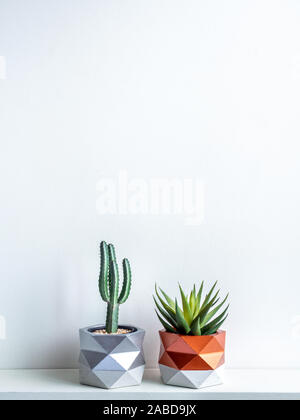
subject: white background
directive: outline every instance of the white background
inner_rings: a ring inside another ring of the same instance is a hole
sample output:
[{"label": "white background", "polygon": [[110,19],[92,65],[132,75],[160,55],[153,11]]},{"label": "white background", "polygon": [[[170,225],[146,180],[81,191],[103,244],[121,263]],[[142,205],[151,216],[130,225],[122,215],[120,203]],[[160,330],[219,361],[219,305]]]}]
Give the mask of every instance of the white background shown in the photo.
[{"label": "white background", "polygon": [[[217,278],[224,293],[230,292],[230,316],[225,326],[228,334],[227,365],[233,367],[300,367],[300,272],[299,255],[300,235],[299,168],[300,54],[300,2],[295,0],[188,0],[0,0],[0,54],[6,61],[6,80],[0,80],[1,195],[0,276],[0,314],[6,322],[6,339],[0,339],[0,368],[76,367],[78,354],[78,328],[104,322],[105,306],[98,295],[97,280],[99,267],[98,242],[104,239],[116,245],[119,258],[126,256],[132,261],[133,289],[129,299],[120,309],[120,320],[147,329],[145,346],[148,365],[155,366],[157,361],[159,324],[153,309],[152,295],[155,281],[171,295],[176,294],[178,280],[187,289],[204,278],[209,286]],[[200,226],[185,226],[182,216],[120,215],[99,215],[96,210],[97,183],[101,177],[117,177],[120,170],[126,170],[131,177],[161,177],[200,178],[205,184],[205,220]]]}]

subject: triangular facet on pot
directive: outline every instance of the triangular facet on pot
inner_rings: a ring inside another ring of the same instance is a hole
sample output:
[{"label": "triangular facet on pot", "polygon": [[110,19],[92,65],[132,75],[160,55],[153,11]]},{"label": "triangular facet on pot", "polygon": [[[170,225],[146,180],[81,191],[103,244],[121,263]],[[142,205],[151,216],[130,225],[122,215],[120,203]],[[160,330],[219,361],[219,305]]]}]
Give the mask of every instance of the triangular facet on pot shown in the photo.
[{"label": "triangular facet on pot", "polygon": [[221,348],[223,348],[224,350],[225,346],[226,332],[222,330],[219,330],[214,336],[215,340],[220,344]]},{"label": "triangular facet on pot", "polygon": [[167,331],[159,331],[159,333],[162,344],[166,350],[170,345],[171,345],[177,341],[178,341],[180,337],[178,334],[166,332]]},{"label": "triangular facet on pot", "polygon": [[170,368],[170,367],[159,364],[159,366],[161,374],[162,379],[164,383],[169,383],[169,380],[179,371],[176,369]]},{"label": "triangular facet on pot", "polygon": [[210,368],[214,370],[215,369],[219,366],[220,366],[220,362],[224,354],[222,350],[221,352],[216,352],[212,353],[202,354],[200,355],[201,359],[205,361],[210,367]]},{"label": "triangular facet on pot", "polygon": [[170,352],[168,350],[168,353],[171,358],[176,365],[178,369],[182,369],[190,362],[196,357],[198,357],[197,355],[193,354],[184,353]]},{"label": "triangular facet on pot", "polygon": [[133,377],[129,371],[127,371],[114,383],[113,387],[116,388],[121,387],[134,386],[139,384],[139,383],[134,376]]},{"label": "triangular facet on pot", "polygon": [[212,338],[211,336],[182,336],[183,341],[196,353],[199,354],[204,347],[209,343]]},{"label": "triangular facet on pot", "polygon": [[98,335],[94,335],[94,339],[103,347],[108,354],[112,352],[112,351],[127,337],[122,334],[110,334],[112,335],[106,334],[96,334]]},{"label": "triangular facet on pot", "polygon": [[100,372],[95,371],[94,373],[101,381],[105,386],[105,387],[110,388],[114,386],[114,385],[118,380],[125,372],[126,371],[98,371]]},{"label": "triangular facet on pot", "polygon": [[87,362],[89,367],[92,369],[97,365],[104,359],[107,357],[107,354],[94,351],[85,350],[81,350],[81,354],[83,358],[84,357]]},{"label": "triangular facet on pot", "polygon": [[175,363],[168,353],[166,352],[164,352],[160,358],[159,361],[160,364],[177,369],[177,367]]},{"label": "triangular facet on pot", "polygon": [[109,355],[107,355],[102,361],[95,366],[93,370],[98,371],[102,371],[100,370],[107,371],[125,371],[126,369],[111,356]]},{"label": "triangular facet on pot", "polygon": [[194,371],[200,370],[198,371],[207,370],[211,370],[211,368],[209,364],[198,355],[185,365],[183,369],[186,370],[196,370]]},{"label": "triangular facet on pot", "polygon": [[141,382],[144,372],[144,366],[140,366],[129,370],[130,375],[135,379],[138,384]]},{"label": "triangular facet on pot", "polygon": [[190,354],[197,354],[197,353],[188,343],[187,344],[183,338],[183,336],[179,336],[178,340],[169,345],[166,349],[169,352],[174,352]]},{"label": "triangular facet on pot", "polygon": [[223,352],[224,352],[224,346],[221,345],[217,339],[216,341],[216,337],[212,337],[212,338],[202,349],[199,353],[201,355],[206,353]]},{"label": "triangular facet on pot", "polygon": [[134,360],[130,366],[130,370],[133,369],[138,368],[136,367],[144,366],[145,364],[145,360],[142,352],[139,352],[137,356]]},{"label": "triangular facet on pot", "polygon": [[195,388],[195,386],[183,372],[185,371],[178,371],[176,375],[171,378],[168,383],[169,385],[173,385],[191,388]]},{"label": "triangular facet on pot", "polygon": [[128,352],[137,351],[139,350],[139,346],[138,348],[135,343],[131,341],[128,337],[125,336],[121,342],[115,347],[113,349],[111,352],[111,354],[116,353]]},{"label": "triangular facet on pot", "polygon": [[146,333],[142,330],[139,330],[127,335],[127,337],[138,349],[142,348],[144,338],[145,334]]},{"label": "triangular facet on pot", "polygon": [[124,370],[128,370],[138,355],[139,353],[139,351],[130,351],[132,352],[115,353],[111,353],[110,356],[112,358],[120,365],[121,365]]}]

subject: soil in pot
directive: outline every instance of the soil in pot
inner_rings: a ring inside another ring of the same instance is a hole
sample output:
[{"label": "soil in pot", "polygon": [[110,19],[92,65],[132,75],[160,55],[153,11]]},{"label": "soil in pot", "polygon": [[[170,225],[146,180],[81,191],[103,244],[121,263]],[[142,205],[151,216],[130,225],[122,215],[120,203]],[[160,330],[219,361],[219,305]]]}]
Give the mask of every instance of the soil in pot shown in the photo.
[{"label": "soil in pot", "polygon": [[131,329],[119,328],[118,327],[117,332],[113,333],[109,333],[104,329],[97,329],[93,331],[91,332],[95,334],[110,335],[123,334],[127,334],[133,332],[133,330]]}]

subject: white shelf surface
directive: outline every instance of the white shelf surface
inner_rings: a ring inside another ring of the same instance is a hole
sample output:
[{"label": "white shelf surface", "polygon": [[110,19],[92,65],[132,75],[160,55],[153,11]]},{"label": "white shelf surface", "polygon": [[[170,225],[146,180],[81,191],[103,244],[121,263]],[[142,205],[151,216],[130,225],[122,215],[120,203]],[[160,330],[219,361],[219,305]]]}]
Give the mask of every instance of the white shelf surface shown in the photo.
[{"label": "white shelf surface", "polygon": [[17,399],[35,400],[39,399],[104,400],[171,400],[238,399],[300,399],[300,369],[283,369],[279,370],[267,369],[231,369],[225,370],[225,384],[196,390],[187,388],[168,386],[161,383],[158,369],[147,369],[141,386],[123,388],[108,390],[81,385],[78,381],[78,371],[74,369],[41,369],[27,370],[19,369],[17,370],[0,370],[0,400],[8,399],[12,400]]}]

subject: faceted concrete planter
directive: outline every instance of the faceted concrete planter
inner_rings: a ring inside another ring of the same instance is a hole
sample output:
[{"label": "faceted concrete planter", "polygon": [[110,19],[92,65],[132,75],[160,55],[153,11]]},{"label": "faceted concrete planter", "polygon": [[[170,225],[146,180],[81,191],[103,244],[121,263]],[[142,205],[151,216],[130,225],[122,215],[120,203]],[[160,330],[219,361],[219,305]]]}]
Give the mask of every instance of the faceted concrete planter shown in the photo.
[{"label": "faceted concrete planter", "polygon": [[97,387],[108,389],[122,387],[140,385],[142,380],[145,364],[143,350],[144,330],[129,326],[121,326],[121,328],[132,329],[132,332],[125,334],[116,334],[106,335],[92,333],[97,329],[106,328],[103,326],[95,326],[84,328],[79,330],[80,338],[80,354],[79,361],[80,383]]},{"label": "faceted concrete planter", "polygon": [[225,341],[225,331],[218,330],[215,334],[204,336],[190,336],[171,333],[164,331],[160,331],[161,346],[159,360],[159,364],[162,380],[165,384],[193,388],[199,388],[221,384],[222,382],[222,373],[224,361]]}]

